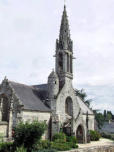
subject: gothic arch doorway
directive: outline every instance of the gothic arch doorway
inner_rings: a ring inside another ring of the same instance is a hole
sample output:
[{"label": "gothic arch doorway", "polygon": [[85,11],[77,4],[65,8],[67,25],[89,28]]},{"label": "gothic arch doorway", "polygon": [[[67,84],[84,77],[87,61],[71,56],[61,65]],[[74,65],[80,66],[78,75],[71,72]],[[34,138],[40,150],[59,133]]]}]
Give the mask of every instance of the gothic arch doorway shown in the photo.
[{"label": "gothic arch doorway", "polygon": [[8,137],[9,137],[9,128],[10,114],[10,101],[6,95],[5,94],[1,94],[0,96],[0,100],[1,114],[1,121],[4,122],[5,122],[6,127],[6,131],[4,132],[6,132],[5,136]]},{"label": "gothic arch doorway", "polygon": [[72,132],[72,125],[73,121],[72,123],[73,109],[73,103],[71,97],[67,97],[65,101],[65,109],[66,117],[66,121],[64,123],[63,127],[63,131],[67,136],[71,136]]},{"label": "gothic arch doorway", "polygon": [[84,129],[82,125],[79,125],[76,132],[76,137],[78,141],[78,143],[84,143]]},{"label": "gothic arch doorway", "polygon": [[71,122],[66,122],[68,123],[64,123],[63,130],[63,131],[67,136],[71,136],[72,134],[72,126]]}]

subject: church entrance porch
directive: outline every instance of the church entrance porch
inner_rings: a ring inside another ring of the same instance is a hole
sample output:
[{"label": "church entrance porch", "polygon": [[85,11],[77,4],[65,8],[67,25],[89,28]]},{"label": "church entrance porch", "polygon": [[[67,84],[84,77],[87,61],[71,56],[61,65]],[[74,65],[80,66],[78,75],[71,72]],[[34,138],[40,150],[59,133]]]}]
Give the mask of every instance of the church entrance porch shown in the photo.
[{"label": "church entrance porch", "polygon": [[71,136],[72,132],[71,131],[71,127],[65,127],[64,126],[63,131],[67,136]]},{"label": "church entrance porch", "polygon": [[82,126],[80,125],[79,125],[76,132],[76,137],[78,141],[78,143],[84,143],[84,130]]},{"label": "church entrance porch", "polygon": [[0,134],[4,137],[2,138],[6,137],[4,138],[9,138],[11,136],[12,128],[12,116],[11,105],[12,107],[11,99],[6,95],[2,93],[1,95],[0,93]]},{"label": "church entrance porch", "polygon": [[67,136],[71,136],[72,134],[72,130],[71,126],[73,125],[71,125],[72,123],[70,119],[69,121],[64,123],[63,127],[63,131]]}]

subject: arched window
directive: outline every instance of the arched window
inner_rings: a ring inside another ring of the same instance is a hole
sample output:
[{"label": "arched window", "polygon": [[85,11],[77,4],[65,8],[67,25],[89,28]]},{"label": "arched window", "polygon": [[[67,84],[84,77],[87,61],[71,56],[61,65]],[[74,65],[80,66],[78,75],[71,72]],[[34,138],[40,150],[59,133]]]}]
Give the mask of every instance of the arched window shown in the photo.
[{"label": "arched window", "polygon": [[72,99],[69,97],[67,97],[65,104],[65,111],[68,115],[72,116],[73,114],[73,106]]},{"label": "arched window", "polygon": [[67,52],[67,72],[69,72],[69,54]]},{"label": "arched window", "polygon": [[72,55],[70,55],[70,73],[72,73]]},{"label": "arched window", "polygon": [[59,66],[61,72],[63,69],[63,54],[61,53],[59,53]]},{"label": "arched window", "polygon": [[2,121],[7,121],[8,123],[9,119],[9,102],[7,98],[8,97],[3,97],[2,100]]}]

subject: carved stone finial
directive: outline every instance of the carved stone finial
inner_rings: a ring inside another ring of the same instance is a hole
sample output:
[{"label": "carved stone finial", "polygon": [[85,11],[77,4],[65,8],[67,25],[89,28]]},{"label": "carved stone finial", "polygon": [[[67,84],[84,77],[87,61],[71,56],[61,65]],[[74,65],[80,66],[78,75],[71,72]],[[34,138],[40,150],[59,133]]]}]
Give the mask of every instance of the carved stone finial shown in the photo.
[{"label": "carved stone finial", "polygon": [[5,83],[6,82],[8,81],[7,76],[4,77],[4,78]]}]

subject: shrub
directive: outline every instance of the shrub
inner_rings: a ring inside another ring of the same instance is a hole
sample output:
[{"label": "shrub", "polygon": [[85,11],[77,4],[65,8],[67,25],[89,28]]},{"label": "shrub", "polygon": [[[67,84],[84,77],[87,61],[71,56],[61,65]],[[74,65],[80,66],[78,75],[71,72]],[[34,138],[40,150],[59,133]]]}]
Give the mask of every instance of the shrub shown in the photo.
[{"label": "shrub", "polygon": [[75,136],[67,136],[66,139],[67,142],[75,143],[76,145],[77,141],[77,140]]},{"label": "shrub", "polygon": [[65,143],[63,143],[53,142],[52,144],[52,148],[60,151],[70,150],[71,148],[69,144]]},{"label": "shrub", "polygon": [[66,135],[64,133],[60,132],[61,133],[57,133],[53,136],[52,140],[58,142],[66,142]]},{"label": "shrub", "polygon": [[5,143],[0,143],[0,152],[13,152],[13,143],[11,142],[3,142]]},{"label": "shrub", "polygon": [[93,141],[98,141],[99,140],[101,136],[100,135],[97,131],[90,130],[90,140]]},{"label": "shrub", "polygon": [[17,147],[16,151],[14,152],[27,152],[27,151],[22,145],[21,147]]},{"label": "shrub", "polygon": [[47,149],[51,148],[51,142],[48,140],[42,140],[41,142],[43,149]]},{"label": "shrub", "polygon": [[54,149],[41,149],[43,150],[39,150],[38,152],[58,152]]},{"label": "shrub", "polygon": [[78,148],[78,145],[76,145],[77,141],[76,137],[74,136],[67,136],[63,133],[59,132],[61,133],[57,133],[52,137],[54,138],[52,138],[54,142],[53,142],[51,147],[54,149],[61,151],[69,150],[73,148]]},{"label": "shrub", "polygon": [[109,139],[114,140],[114,134],[106,133],[102,132],[101,135],[103,137]]},{"label": "shrub", "polygon": [[15,146],[19,147],[23,145],[26,149],[27,147],[27,151],[31,151],[29,150],[32,149],[37,142],[38,141],[40,140],[46,128],[46,124],[42,122],[42,123],[37,121],[33,121],[32,123],[27,122],[23,123],[24,122],[19,123],[14,129],[14,134],[13,139],[14,137],[14,142]]},{"label": "shrub", "polygon": [[42,140],[38,142],[35,147],[36,150],[49,149],[51,148],[52,143],[48,140]]},{"label": "shrub", "polygon": [[76,137],[73,136],[68,138],[67,139],[68,142],[66,142],[66,136],[64,136],[64,134],[59,133],[59,135],[57,134],[54,135],[53,140],[55,141],[51,142],[47,140],[43,140],[38,142],[34,148],[34,151],[31,152],[46,152],[44,151],[49,152],[53,151],[52,152],[54,151],[52,150],[57,150],[62,151],[69,150],[73,148],[78,148],[78,145],[76,145],[77,139],[76,141]]},{"label": "shrub", "polygon": [[71,142],[67,142],[67,143],[70,147],[71,148],[78,148],[78,144],[77,146],[76,143]]},{"label": "shrub", "polygon": [[101,132],[101,136],[105,138],[111,139],[111,135],[103,132],[102,134]]}]

